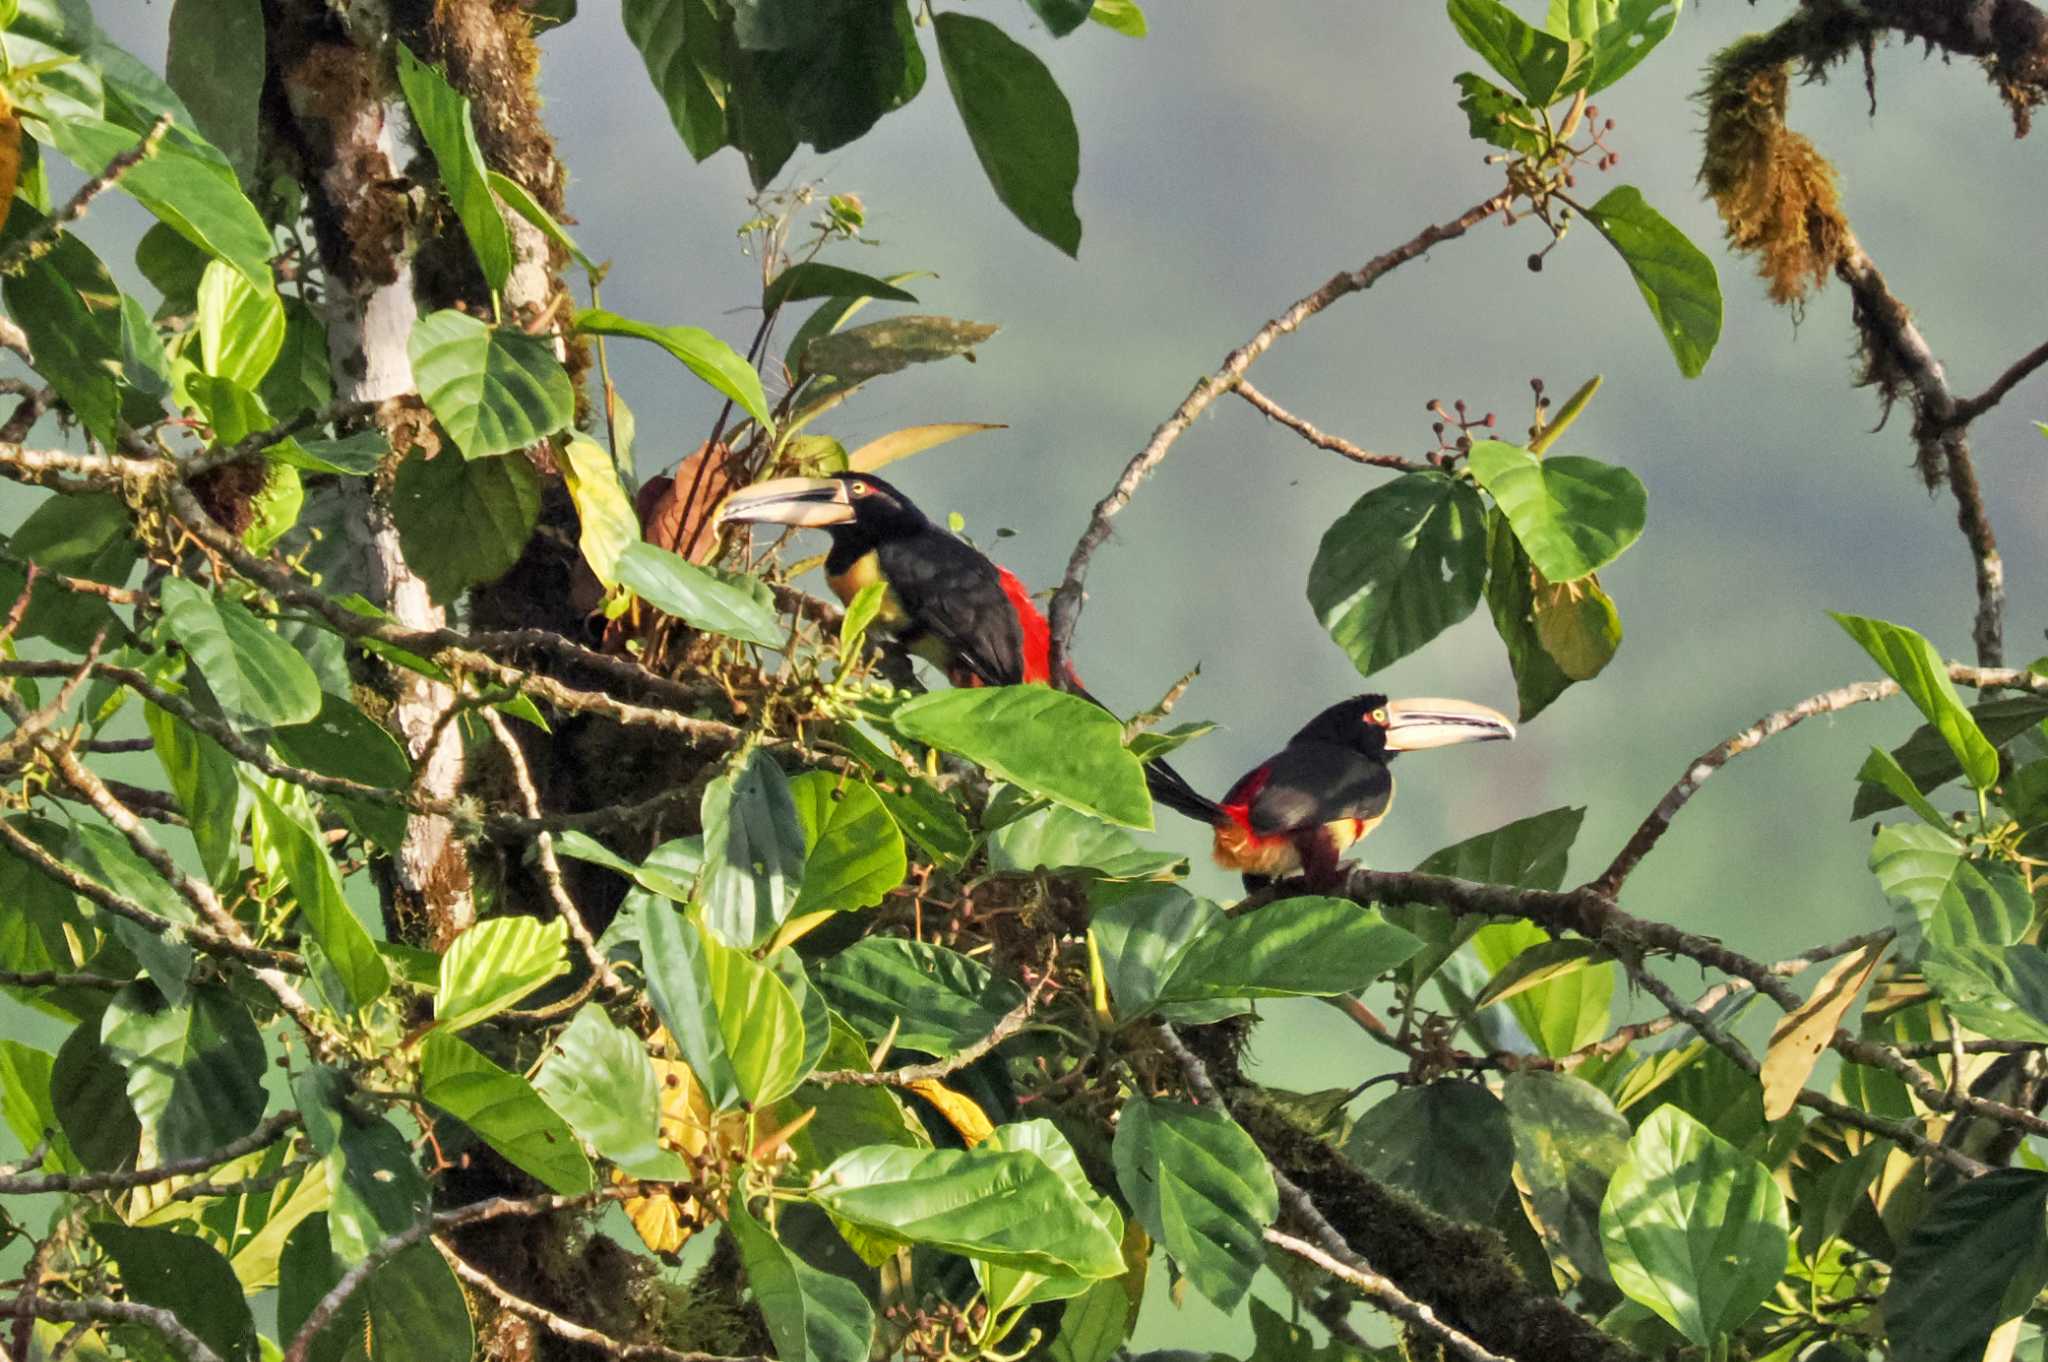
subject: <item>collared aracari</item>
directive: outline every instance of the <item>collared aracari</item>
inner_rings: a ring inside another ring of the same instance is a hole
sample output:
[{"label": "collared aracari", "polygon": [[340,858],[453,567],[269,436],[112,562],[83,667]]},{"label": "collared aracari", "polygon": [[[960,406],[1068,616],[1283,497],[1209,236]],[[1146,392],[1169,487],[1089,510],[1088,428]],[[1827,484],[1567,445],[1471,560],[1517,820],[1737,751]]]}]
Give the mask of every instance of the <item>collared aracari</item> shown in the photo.
[{"label": "collared aracari", "polygon": [[1393,803],[1394,781],[1388,765],[1394,754],[1477,741],[1512,739],[1516,729],[1505,716],[1489,708],[1460,700],[1430,698],[1391,700],[1380,694],[1362,694],[1325,709],[1295,734],[1284,748],[1239,778],[1217,805],[1213,856],[1218,865],[1241,873],[1249,890],[1286,875],[1302,873],[1316,886],[1333,882],[1342,853],[1379,824]]},{"label": "collared aracari", "polygon": [[[827,478],[783,478],[756,484],[730,495],[719,512],[718,523],[774,523],[826,530],[832,542],[825,563],[826,581],[836,596],[848,603],[869,583],[886,584],[877,623],[903,647],[939,667],[956,686],[1050,684],[1100,705],[1083,687],[1070,664],[1056,682],[1051,668],[1049,623],[1019,579],[954,534],[934,524],[908,497],[880,478],[848,472]],[[1157,759],[1146,766],[1147,783],[1155,800],[1199,822],[1214,822],[1218,806],[1195,791],[1168,763]]]}]

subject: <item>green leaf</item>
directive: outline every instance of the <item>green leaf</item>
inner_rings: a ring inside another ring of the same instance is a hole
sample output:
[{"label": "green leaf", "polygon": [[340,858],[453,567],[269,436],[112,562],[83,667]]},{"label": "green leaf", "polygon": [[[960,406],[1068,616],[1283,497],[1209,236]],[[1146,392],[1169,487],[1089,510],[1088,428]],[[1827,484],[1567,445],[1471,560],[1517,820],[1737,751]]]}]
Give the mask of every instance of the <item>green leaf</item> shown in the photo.
[{"label": "green leaf", "polygon": [[[92,433],[111,441],[125,395],[119,377],[125,367],[118,315],[113,305],[120,295],[101,261],[78,238],[63,233],[48,252],[24,263],[0,281],[0,295],[28,338],[37,370]],[[15,203],[7,219],[4,240],[16,244],[44,220],[27,203]]]},{"label": "green leaf", "polygon": [[638,51],[675,128],[692,157],[699,162],[727,144],[726,100],[729,87],[724,42],[730,23],[721,24],[720,7],[712,0],[623,0],[622,17],[628,36]]},{"label": "green leaf", "polygon": [[21,1149],[32,1151],[48,1142],[48,1152],[27,1167],[40,1167],[49,1171],[74,1171],[81,1167],[64,1136],[53,1102],[53,1055],[12,1039],[0,1038],[0,1111]]},{"label": "green leaf", "polygon": [[1623,627],[1613,601],[1593,574],[1570,583],[1541,583],[1532,594],[1533,624],[1537,640],[1565,677],[1574,682],[1586,680],[1598,675],[1618,652]]},{"label": "green leaf", "polygon": [[[223,261],[210,261],[202,275],[198,289],[196,327],[198,333],[201,370],[252,391],[266,375],[282,350],[286,334],[286,318],[283,303],[269,279],[255,285]],[[239,434],[222,438],[230,443],[243,437]]]},{"label": "green leaf", "polygon": [[576,330],[588,334],[618,335],[645,340],[660,346],[709,385],[734,401],[763,428],[772,432],[774,424],[757,372],[731,347],[706,330],[690,326],[662,326],[634,320],[602,309],[585,309],[575,315]]},{"label": "green leaf", "polygon": [[1574,683],[1545,648],[1534,622],[1533,566],[1502,512],[1496,507],[1487,513],[1489,571],[1485,591],[1497,632],[1507,648],[1510,666],[1516,680],[1520,720],[1525,722],[1537,715]]},{"label": "green leaf", "polygon": [[1453,78],[1462,93],[1457,105],[1467,114],[1470,137],[1524,155],[1537,155],[1543,150],[1543,140],[1536,128],[1539,122],[1536,111],[1525,102],[1474,73],[1466,72]]},{"label": "green leaf", "polygon": [[[1506,1001],[1517,1022],[1546,1056],[1560,1057],[1606,1034],[1616,975],[1611,961],[1573,970],[1512,994]],[[1478,962],[1492,975],[1498,975],[1525,952],[1543,946],[1552,939],[1542,929],[1526,921],[1488,923],[1471,937]]]},{"label": "green leaf", "polygon": [[[1195,897],[1176,884],[1146,885],[1096,909],[1088,931],[1101,960],[1102,970],[1118,1019],[1129,1020],[1145,1016],[1156,1007],[1162,987],[1189,946],[1226,922],[1215,903]],[[1211,1019],[1245,1010],[1234,998],[1225,1011],[1209,1013]]]},{"label": "green leaf", "polygon": [[1361,989],[1417,952],[1423,944],[1412,934],[1387,922],[1377,909],[1363,909],[1348,900],[1305,896],[1282,900],[1234,919],[1194,940],[1172,959],[1158,988],[1157,1001],[1167,1003],[1255,997],[1322,996]]},{"label": "green leaf", "polygon": [[864,297],[910,303],[919,301],[914,295],[888,281],[857,271],[817,261],[805,261],[783,269],[764,290],[762,304],[764,311],[772,311],[791,301],[839,297]]},{"label": "green leaf", "polygon": [[143,712],[158,760],[183,812],[209,879],[219,884],[238,866],[240,835],[247,815],[234,759],[210,737],[200,734],[172,714],[146,703]]},{"label": "green leaf", "polygon": [[1967,847],[1936,827],[1890,823],[1879,830],[1871,848],[1870,867],[1895,909],[1904,957],[1917,962],[1931,947],[1984,944],[2003,947],[2019,940],[2029,925],[2034,911],[2024,880],[2009,862],[1970,860]]},{"label": "green leaf", "polygon": [[[1145,14],[1135,0],[1094,0],[1089,16],[1093,21],[1127,37],[1141,39],[1147,36],[1148,28]],[[1119,1333],[1116,1341],[1120,1342],[1123,1335]],[[1062,1336],[1066,1332],[1063,1325]]]},{"label": "green leaf", "polygon": [[[1059,1328],[1047,1354],[1052,1362],[1110,1362],[1130,1331],[1134,1307],[1124,1283],[1113,1279],[1093,1283],[1085,1293],[1070,1300],[1062,1313]],[[1129,3],[1129,0],[1097,0],[1097,13],[1105,3]]]},{"label": "green leaf", "polygon": [[359,1010],[389,990],[391,977],[370,936],[347,905],[341,877],[313,820],[300,809],[286,809],[260,788],[252,785],[259,864],[269,861],[282,871],[307,927],[343,984],[349,1008]]},{"label": "green leaf", "polygon": [[[320,713],[310,722],[271,729],[268,736],[273,749],[284,761],[319,773],[395,791],[408,789],[412,780],[412,764],[392,734],[362,712],[353,702],[323,691]],[[325,796],[322,804],[355,832],[394,853],[402,843],[408,818],[405,809],[338,796]]]},{"label": "green leaf", "polygon": [[75,1026],[58,1050],[50,1076],[50,1104],[62,1133],[80,1164],[88,1171],[103,1172],[135,1166],[143,1130],[126,1092],[128,1077],[121,1060],[100,1040],[101,1018],[89,1018]]},{"label": "green leaf", "polygon": [[788,784],[803,831],[805,850],[801,891],[787,916],[798,917],[814,911],[845,911],[874,906],[904,881],[909,869],[903,836],[877,794],[866,782],[817,771],[802,773]]},{"label": "green leaf", "polygon": [[1471,612],[1478,600],[1486,568],[1482,502],[1472,489],[1434,471],[1404,475],[1365,494],[1324,533],[1309,573],[1307,595],[1319,621],[1362,674],[1369,675],[1416,650]]},{"label": "green leaf", "polygon": [[533,1084],[544,1100],[565,1118],[576,1135],[630,1176],[666,1182],[684,1177],[686,1170],[679,1156],[659,1145],[659,1089],[654,1071],[639,1036],[613,1024],[600,1004],[588,1003],[553,1041]]},{"label": "green leaf", "polygon": [[1278,1217],[1278,1197],[1270,1169],[1256,1143],[1222,1112],[1136,1096],[1124,1105],[1111,1147],[1118,1183],[1140,1225],[1172,1255],[1195,1288],[1225,1312],[1238,1307],[1264,1258],[1262,1231]]},{"label": "green leaf", "polygon": [[2048,1041],[2048,952],[2028,943],[2001,947],[1983,941],[1930,946],[1918,965],[1928,984],[1938,992],[1953,1020],[1986,1036],[1998,1039],[2038,1042]]},{"label": "green leaf", "polygon": [[1345,1145],[1345,1153],[1362,1172],[1408,1194],[1432,1210],[1452,1218],[1486,1224],[1509,1187],[1515,1154],[1508,1113],[1502,1102],[1482,1086],[1457,1079],[1444,1079],[1419,1086],[1401,1088],[1360,1117]]},{"label": "green leaf", "polygon": [[[264,376],[258,393],[263,404],[277,419],[287,419],[325,407],[333,398],[326,328],[319,315],[301,299],[284,300],[285,332],[279,354]],[[288,441],[281,444],[302,455],[308,442],[331,448],[339,442],[348,447],[373,446],[380,455],[389,449],[381,432],[374,429],[359,433],[345,441]],[[270,457],[283,458],[283,448],[272,445]]]},{"label": "green leaf", "polygon": [[[1569,854],[1585,814],[1582,808],[1561,807],[1514,821],[1439,850],[1415,867],[1416,872],[1526,888],[1557,889],[1562,885]],[[1420,989],[1450,955],[1484,924],[1471,917],[1458,918],[1437,907],[1415,904],[1381,905],[1388,919],[1424,940],[1425,946],[1406,965],[1402,974],[1410,989]]]},{"label": "green leaf", "polygon": [[1959,700],[1939,653],[1925,638],[1907,627],[1871,618],[1830,612],[1831,616],[1873,657],[1935,728],[1941,733],[1974,789],[1987,790],[1999,777],[1998,753]]},{"label": "green leaf", "polygon": [[769,754],[757,747],[748,751],[738,769],[722,774],[705,788],[701,809],[705,856],[699,883],[704,907],[704,923],[719,939],[732,946],[748,949],[766,939],[789,915],[805,871],[805,836],[784,773]]},{"label": "green leaf", "polygon": [[1913,1227],[1896,1259],[1882,1308],[1886,1336],[1897,1362],[1971,1362],[1985,1355],[1985,1340],[2000,1323],[2022,1313],[2048,1282],[2048,1223],[2044,1223],[2044,1208],[2048,1208],[2048,1173],[2021,1169],[1997,1169],[1954,1186],[1940,1196]]},{"label": "green leaf", "polygon": [[577,433],[567,440],[558,460],[565,484],[576,507],[580,530],[579,546],[586,563],[607,591],[618,585],[617,560],[626,547],[641,541],[642,527],[610,454],[594,441]]},{"label": "green leaf", "polygon": [[508,1161],[559,1194],[576,1195],[594,1187],[593,1174],[569,1126],[524,1078],[500,1067],[446,1029],[428,1034],[420,1054],[420,1090],[425,1099],[466,1125]]},{"label": "green leaf", "polygon": [[1705,1348],[1742,1325],[1776,1285],[1783,1271],[1790,1241],[1785,1199],[1766,1168],[1677,1108],[1666,1105],[1645,1120],[1630,1142],[1628,1159],[1616,1173],[1600,1210],[1601,1235],[1615,1282],[1626,1295],[1655,1312],[1694,1343]]},{"label": "green leaf", "polygon": [[[137,537],[128,507],[120,497],[104,493],[46,496],[12,534],[9,545],[13,555],[54,571],[112,585],[124,585],[140,555]],[[17,638],[46,637],[72,652],[83,653],[104,628],[110,641],[125,639],[129,633],[104,600],[63,590],[53,583],[37,583]],[[12,563],[0,566],[6,585],[0,591],[11,602],[18,597],[26,577]]]},{"label": "green leaf", "polygon": [[1612,189],[1584,214],[1623,258],[1684,377],[1698,377],[1718,342],[1722,323],[1722,299],[1715,268],[1710,258],[1643,199],[1638,189],[1625,185]]},{"label": "green leaf", "polygon": [[[475,1338],[464,1291],[433,1245],[419,1242],[380,1264],[313,1340],[309,1362],[349,1362],[366,1358],[378,1362],[442,1362],[475,1354]],[[339,1281],[343,1266],[330,1239],[329,1215],[315,1213],[294,1228],[280,1258],[277,1316],[279,1337],[294,1337],[320,1299]]]},{"label": "green leaf", "polygon": [[1590,68],[1590,54],[1585,43],[1569,41],[1531,27],[1512,12],[1501,0],[1449,0],[1448,13],[1463,42],[1535,106],[1546,106],[1584,82]]},{"label": "green leaf", "polygon": [[704,945],[705,976],[725,1051],[742,1101],[755,1110],[765,1107],[792,1092],[805,1075],[807,1046],[801,1010],[788,986],[772,971],[742,950],[727,947],[706,931]]},{"label": "green leaf", "polygon": [[[1939,829],[1946,826],[1948,820],[1928,801],[1912,778],[1893,755],[1878,747],[1874,747],[1857,772],[1857,778],[1865,787],[1874,786],[1893,796],[1893,802],[1903,803],[1932,827]],[[1859,789],[1859,801],[1863,795]]]},{"label": "green leaf", "polygon": [[872,786],[904,834],[917,843],[938,866],[954,865],[965,859],[973,850],[976,838],[950,797],[921,773],[909,770],[853,724],[840,724],[833,735],[873,773]]},{"label": "green leaf", "polygon": [[241,721],[258,727],[301,723],[313,718],[320,709],[318,678],[302,656],[238,602],[215,598],[211,592],[181,578],[169,578],[162,584],[163,624],[168,633],[186,650],[225,712]]},{"label": "green leaf", "polygon": [[[174,125],[165,134],[155,154],[133,167],[119,180],[119,187],[187,240],[233,267],[258,289],[272,285],[269,258],[273,252],[271,231],[239,186],[233,168],[217,150],[186,128]],[[75,117],[52,120],[36,139],[53,147],[88,176],[95,176],[142,141],[140,133],[97,118]]]},{"label": "green leaf", "polygon": [[1054,804],[1004,823],[988,839],[989,866],[994,871],[1031,874],[1039,869],[1081,871],[1098,880],[1126,881],[1166,879],[1187,873],[1187,858],[1172,853],[1143,849],[1130,834],[1070,808]]},{"label": "green leaf", "polygon": [[1470,450],[1468,465],[1480,484],[1493,495],[1535,568],[1552,583],[1574,582],[1613,561],[1640,537],[1646,518],[1646,495],[1640,480],[1629,470],[1584,458],[1563,455],[1540,459],[1523,448],[1498,441],[1480,440]]},{"label": "green leaf", "polygon": [[479,922],[458,935],[442,956],[435,1005],[436,1021],[441,1030],[454,1033],[514,1006],[521,999],[569,969],[564,954],[568,924],[558,918],[546,921],[525,917],[498,917]]},{"label": "green leaf", "polygon": [[741,1198],[733,1199],[728,1222],[748,1282],[779,1356],[821,1362],[866,1362],[873,1338],[874,1316],[866,1297],[853,1281],[809,1266],[748,1212]]},{"label": "green leaf", "polygon": [[905,315],[812,337],[799,353],[798,370],[803,375],[826,375],[846,383],[857,383],[902,370],[912,364],[934,362],[960,355],[971,355],[974,348],[997,332],[999,326],[937,316]]},{"label": "green leaf", "polygon": [[408,353],[423,400],[467,460],[523,449],[567,427],[573,418],[574,390],[549,338],[509,328],[494,328],[479,318],[447,308],[420,319],[408,339]]},{"label": "green leaf", "polygon": [[417,128],[434,157],[440,175],[442,188],[462,225],[484,277],[494,295],[504,289],[513,265],[510,237],[488,182],[488,169],[472,123],[470,103],[437,69],[420,61],[405,43],[397,42],[397,75]]},{"label": "green leaf", "polygon": [[584,253],[563,227],[517,180],[493,170],[486,169],[485,177],[490,189],[508,207],[563,249],[566,254],[587,272],[596,273],[600,267]]},{"label": "green leaf", "polygon": [[713,986],[710,958],[714,950],[725,949],[698,926],[658,900],[649,901],[642,915],[642,960],[648,992],[658,1014],[704,1091],[713,1110],[726,1110],[739,1104],[743,1093],[733,1060],[727,1054],[717,993]]},{"label": "green leaf", "polygon": [[1089,701],[1042,686],[1024,685],[950,690],[917,697],[895,709],[891,722],[903,736],[963,756],[1014,784],[1078,810],[1126,826],[1147,829],[1153,827],[1151,801],[1140,764],[1122,744],[1122,726],[1114,716]]},{"label": "green leaf", "polygon": [[91,1226],[93,1237],[115,1261],[126,1299],[169,1311],[226,1362],[257,1362],[259,1349],[254,1321],[241,1284],[228,1262],[214,1246],[201,1237],[159,1228],[132,1227],[104,1220]]},{"label": "green leaf", "polygon": [[977,156],[997,196],[1026,227],[1071,256],[1077,255],[1082,228],[1072,202],[1079,171],[1079,138],[1069,103],[1043,62],[989,21],[954,11],[943,11],[933,20],[943,71]]},{"label": "green leaf", "polygon": [[1580,21],[1561,26],[1557,21],[1561,0],[1552,0],[1552,22],[1546,26],[1560,36],[1587,41],[1592,49],[1592,71],[1584,89],[1594,95],[1618,81],[1646,57],[1675,27],[1684,0],[1599,0],[1595,5],[1565,5]]},{"label": "green leaf", "polygon": [[[811,313],[796,330],[785,350],[785,365],[793,373],[801,375],[814,372],[803,363],[805,352],[815,338],[832,334],[873,300],[866,295],[833,297]],[[918,278],[936,277],[932,271],[907,271],[888,276],[882,281],[895,287]],[[924,318],[919,320],[951,322],[951,319]],[[957,326],[974,324],[951,323]]]},{"label": "green leaf", "polygon": [[444,452],[433,460],[412,456],[399,463],[392,494],[392,512],[407,563],[422,577],[436,601],[449,602],[471,587],[498,579],[518,561],[538,522],[541,494],[538,478],[522,453],[466,461]]},{"label": "green leaf", "polygon": [[[194,922],[191,907],[154,868],[139,858],[121,834],[104,824],[78,823],[64,842],[37,840],[95,880],[175,923]],[[191,948],[116,915],[104,918],[116,937],[140,963],[165,997],[174,1005],[184,1005],[193,956]]]},{"label": "green leaf", "polygon": [[1124,1268],[1118,1240],[1094,1209],[1036,1153],[983,1146],[972,1149],[927,1151],[885,1145],[851,1151],[822,1172],[809,1196],[839,1220],[886,1238],[944,1249],[988,1263],[1050,1274],[1069,1272],[1089,1279],[1119,1276]]},{"label": "green leaf", "polygon": [[[1945,737],[1932,725],[1920,725],[1906,741],[1889,752],[1920,792],[1929,793],[1963,774],[1961,765]],[[1969,706],[1970,715],[1988,742],[2000,749],[2048,717],[2048,698],[2027,694],[2018,694]],[[1859,785],[1851,818],[1860,819],[1902,804],[1896,794],[1869,782]]]},{"label": "green leaf", "polygon": [[204,1154],[251,1131],[260,1121],[267,1101],[263,1086],[266,1064],[263,1041],[245,1007],[225,992],[210,988],[193,989],[182,1006],[173,1006],[150,984],[137,982],[119,991],[101,1020],[100,1036],[110,1057],[127,1071],[126,1092],[157,1163]]},{"label": "green leaf", "polygon": [[888,937],[867,937],[819,965],[814,983],[842,1017],[873,1041],[894,1031],[896,1046],[939,1056],[949,1055],[987,1035],[999,1021],[1024,1001],[1023,990],[972,959],[938,946]]},{"label": "green leaf", "polygon": [[788,640],[788,632],[781,623],[769,588],[756,577],[690,563],[679,555],[644,542],[629,543],[614,562],[618,580],[656,608],[696,628],[768,647],[782,647]]},{"label": "green leaf", "polygon": [[1601,1203],[1614,1174],[1628,1155],[1629,1123],[1599,1089],[1571,1074],[1524,1070],[1507,1076],[1501,1094],[1509,1113],[1515,1150],[1515,1167],[1527,1184],[1536,1220],[1553,1255],[1570,1263],[1582,1276],[1603,1281],[1608,1272],[1600,1235]]},{"label": "green leaf", "polygon": [[1474,1000],[1474,1008],[1484,1008],[1612,959],[1606,949],[1588,940],[1553,940],[1538,942],[1520,951],[1498,970]]},{"label": "green leaf", "polygon": [[1094,0],[1028,0],[1031,7],[1054,37],[1064,37],[1087,20],[1095,7]]}]

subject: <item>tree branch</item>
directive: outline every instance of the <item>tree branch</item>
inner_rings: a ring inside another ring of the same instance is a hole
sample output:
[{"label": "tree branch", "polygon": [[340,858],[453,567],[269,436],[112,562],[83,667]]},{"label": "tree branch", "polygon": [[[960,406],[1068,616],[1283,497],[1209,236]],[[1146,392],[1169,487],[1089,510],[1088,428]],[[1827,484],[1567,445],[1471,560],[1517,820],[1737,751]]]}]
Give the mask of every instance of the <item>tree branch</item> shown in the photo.
[{"label": "tree branch", "polygon": [[299,1112],[292,1110],[270,1115],[249,1133],[214,1150],[138,1170],[86,1174],[0,1175],[0,1195],[34,1195],[48,1193],[84,1193],[127,1190],[205,1171],[271,1145],[303,1123]]},{"label": "tree branch", "polygon": [[29,1317],[61,1322],[137,1324],[157,1329],[188,1362],[221,1362],[219,1356],[202,1340],[184,1326],[170,1310],[129,1301],[117,1301],[101,1299],[61,1300],[25,1293],[16,1297],[0,1299],[0,1316]]},{"label": "tree branch", "polygon": [[1128,504],[1140,484],[1166,456],[1174,442],[1217,397],[1230,390],[1254,362],[1280,338],[1345,296],[1368,288],[1393,269],[1424,254],[1431,246],[1462,236],[1471,227],[1506,208],[1512,195],[1504,189],[1445,222],[1427,227],[1410,240],[1353,271],[1339,273],[1258,330],[1249,340],[1226,356],[1219,369],[1201,379],[1168,419],[1158,426],[1145,446],[1130,460],[1113,488],[1097,505],[1073,551],[1063,581],[1050,602],[1051,658],[1055,675],[1066,656],[1079,615],[1089,561],[1110,533],[1112,519]]},{"label": "tree branch", "polygon": [[94,199],[114,186],[133,168],[156,153],[173,120],[173,115],[167,112],[160,116],[136,145],[112,158],[100,173],[86,181],[57,212],[26,233],[0,255],[0,274],[11,273],[20,266],[48,252],[64,229],[83,217]]},{"label": "tree branch", "polygon": [[774,1362],[761,1356],[724,1357],[703,1352],[675,1350],[662,1345],[627,1342],[570,1320],[504,1288],[491,1277],[464,1260],[437,1237],[435,1244],[459,1279],[494,1298],[502,1308],[538,1324],[561,1339],[588,1347],[625,1362]]},{"label": "tree branch", "polygon": [[2048,342],[2044,342],[2012,365],[1981,393],[1971,398],[1957,400],[1954,405],[1954,418],[1961,423],[1970,423],[1998,404],[2014,387],[2048,362]]},{"label": "tree branch", "polygon": [[918,1083],[942,1079],[973,1064],[1023,1028],[1035,1004],[1037,995],[1035,991],[998,1021],[988,1034],[945,1059],[928,1063],[875,1072],[847,1069],[813,1073],[808,1081],[825,1085],[837,1085],[909,1087]]},{"label": "tree branch", "polygon": [[1233,391],[1256,410],[1294,431],[1309,443],[1362,464],[1404,471],[1424,471],[1430,466],[1397,456],[1373,453],[1339,437],[1326,434],[1305,419],[1281,407],[1241,375],[1230,385]]}]

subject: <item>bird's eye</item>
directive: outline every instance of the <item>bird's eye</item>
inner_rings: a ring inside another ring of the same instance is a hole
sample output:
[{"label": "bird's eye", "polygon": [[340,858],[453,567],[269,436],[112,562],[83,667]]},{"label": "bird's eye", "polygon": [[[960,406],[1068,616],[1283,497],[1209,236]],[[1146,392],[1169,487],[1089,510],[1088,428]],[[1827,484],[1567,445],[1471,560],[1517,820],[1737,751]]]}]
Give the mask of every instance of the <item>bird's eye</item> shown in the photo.
[{"label": "bird's eye", "polygon": [[1388,710],[1383,707],[1373,710],[1368,717],[1370,722],[1376,725],[1384,727],[1389,721]]},{"label": "bird's eye", "polygon": [[853,496],[867,496],[871,489],[865,482],[855,481],[850,484],[849,490]]}]

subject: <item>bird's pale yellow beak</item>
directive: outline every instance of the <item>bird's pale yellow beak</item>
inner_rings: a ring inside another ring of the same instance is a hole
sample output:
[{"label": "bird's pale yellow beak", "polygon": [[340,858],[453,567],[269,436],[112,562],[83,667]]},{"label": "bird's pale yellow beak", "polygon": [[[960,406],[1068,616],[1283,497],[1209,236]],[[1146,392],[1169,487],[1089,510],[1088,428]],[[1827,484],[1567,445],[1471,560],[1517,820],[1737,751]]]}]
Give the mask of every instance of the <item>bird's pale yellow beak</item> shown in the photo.
[{"label": "bird's pale yellow beak", "polygon": [[1391,751],[1418,751],[1478,741],[1509,740],[1515,737],[1515,726],[1506,716],[1486,706],[1455,699],[1429,697],[1390,701],[1387,705],[1386,746]]},{"label": "bird's pale yellow beak", "polygon": [[848,522],[854,517],[845,484],[837,479],[783,478],[755,484],[727,497],[718,514],[716,524],[770,522],[802,527],[827,527]]}]

